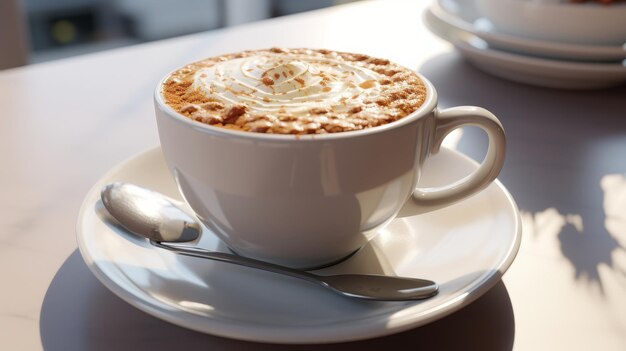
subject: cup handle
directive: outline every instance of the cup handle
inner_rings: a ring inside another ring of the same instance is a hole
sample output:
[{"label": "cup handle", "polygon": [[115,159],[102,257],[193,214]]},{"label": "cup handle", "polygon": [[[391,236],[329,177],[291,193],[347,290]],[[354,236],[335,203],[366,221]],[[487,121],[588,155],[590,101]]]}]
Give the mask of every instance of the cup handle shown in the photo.
[{"label": "cup handle", "polygon": [[435,128],[431,146],[430,153],[434,154],[438,152],[445,137],[456,128],[469,125],[479,127],[485,131],[489,140],[488,150],[484,159],[478,169],[464,178],[451,184],[434,188],[416,188],[413,193],[413,202],[421,209],[420,213],[437,209],[458,201],[478,192],[488,186],[498,175],[504,163],[506,146],[505,135],[501,122],[492,113],[483,108],[470,106],[460,106],[446,109],[441,111],[435,111]]}]

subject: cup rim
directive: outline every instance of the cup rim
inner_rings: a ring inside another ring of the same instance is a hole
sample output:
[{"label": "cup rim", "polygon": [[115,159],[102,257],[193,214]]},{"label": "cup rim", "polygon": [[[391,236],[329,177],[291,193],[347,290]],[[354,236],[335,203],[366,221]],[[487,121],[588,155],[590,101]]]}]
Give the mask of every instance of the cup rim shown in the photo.
[{"label": "cup rim", "polygon": [[414,122],[436,108],[437,104],[437,93],[432,83],[421,74],[419,72],[415,72],[422,81],[426,88],[426,99],[420,107],[408,115],[397,120],[383,125],[358,130],[323,134],[309,134],[301,135],[261,133],[236,130],[213,126],[193,120],[181,114],[168,105],[163,98],[162,92],[163,82],[175,71],[172,71],[163,77],[159,82],[154,93],[154,99],[156,106],[170,118],[197,131],[217,137],[223,137],[262,141],[285,142],[301,142],[305,141],[312,142],[320,142],[329,140],[344,139],[381,133],[398,128]]}]

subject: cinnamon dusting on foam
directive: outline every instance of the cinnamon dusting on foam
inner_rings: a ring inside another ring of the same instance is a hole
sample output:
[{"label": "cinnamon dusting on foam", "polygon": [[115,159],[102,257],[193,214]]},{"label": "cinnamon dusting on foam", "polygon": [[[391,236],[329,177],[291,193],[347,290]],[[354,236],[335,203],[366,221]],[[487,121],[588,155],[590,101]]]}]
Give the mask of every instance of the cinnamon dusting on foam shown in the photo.
[{"label": "cinnamon dusting on foam", "polygon": [[323,50],[273,48],[268,50],[247,51],[210,58],[190,64],[172,73],[163,83],[162,92],[166,103],[181,114],[199,122],[220,127],[253,132],[283,134],[322,134],[364,129],[389,123],[406,116],[421,106],[426,98],[426,88],[415,72],[385,60],[364,55]]}]

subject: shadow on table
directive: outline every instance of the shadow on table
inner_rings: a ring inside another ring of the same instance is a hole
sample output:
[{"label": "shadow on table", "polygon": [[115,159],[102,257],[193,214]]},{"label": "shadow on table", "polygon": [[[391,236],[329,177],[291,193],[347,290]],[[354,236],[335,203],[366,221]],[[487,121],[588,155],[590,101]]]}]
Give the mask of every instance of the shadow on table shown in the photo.
[{"label": "shadow on table", "polygon": [[[575,268],[575,278],[604,290],[598,267],[605,265],[618,274],[626,268],[618,265],[613,258],[616,252],[626,250],[616,239],[616,231],[610,232],[606,226],[606,197],[608,193],[601,188],[602,180],[613,175],[626,174],[626,165],[623,161],[626,154],[626,85],[600,90],[568,90],[544,88],[513,82],[491,76],[475,68],[454,51],[434,57],[425,62],[418,70],[437,87],[440,107],[474,105],[487,108],[501,119],[507,134],[507,156],[504,168],[498,177],[514,196],[521,210],[530,214],[534,224],[534,232],[527,240],[542,236],[542,242],[553,242],[560,248],[560,252]],[[459,150],[478,160],[482,159],[487,146],[487,140],[477,128],[466,128],[458,146]],[[545,216],[554,213],[552,220],[564,223],[554,230],[546,230]],[[569,217],[580,218],[579,230],[566,222]]]},{"label": "shadow on table", "polygon": [[417,349],[455,350],[462,349],[496,350],[512,350],[514,338],[514,317],[511,302],[505,285],[501,282],[473,303],[457,312],[440,320],[419,328],[393,335],[370,340],[324,345],[278,345],[239,341],[195,332],[173,325],[151,316],[122,301],[96,280],[83,261],[78,251],[75,251],[60,268],[48,289],[44,299],[40,319],[40,332],[43,348],[50,351],[95,350],[163,350],[180,349],[193,350],[379,350],[387,348],[402,349]]}]

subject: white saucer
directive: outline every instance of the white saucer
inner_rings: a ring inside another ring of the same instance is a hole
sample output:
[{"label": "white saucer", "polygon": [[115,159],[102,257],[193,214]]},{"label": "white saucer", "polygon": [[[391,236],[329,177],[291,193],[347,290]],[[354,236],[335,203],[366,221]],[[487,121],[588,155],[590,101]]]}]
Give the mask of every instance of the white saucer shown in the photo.
[{"label": "white saucer", "polygon": [[[243,340],[283,343],[324,343],[356,340],[391,334],[432,322],[469,304],[495,285],[512,262],[518,250],[521,236],[520,217],[512,197],[498,180],[482,192],[469,199],[444,209],[418,216],[409,216],[396,219],[369,244],[347,261],[319,272],[324,273],[352,272],[393,274],[432,279],[440,284],[440,294],[430,299],[418,302],[374,302],[347,298],[307,282],[262,271],[194,258],[180,256],[152,247],[144,240],[135,238],[101,219],[106,213],[98,199],[101,186],[113,181],[127,181],[153,189],[175,198],[180,198],[164,162],[160,148],[155,148],[126,161],[105,175],[87,194],[78,217],[77,234],[80,252],[90,269],[101,282],[125,301],[150,314],[175,324],[202,332]],[[439,155],[430,159],[424,170],[422,186],[431,186],[461,177],[477,167],[476,163],[458,152],[443,148]],[[224,250],[223,246],[211,233],[205,232],[198,245],[210,249]]]},{"label": "white saucer", "polygon": [[476,0],[435,0],[428,10],[438,20],[459,31],[474,35],[486,41],[491,47],[526,54],[568,60],[595,61],[621,61],[626,59],[626,46],[592,45],[562,43],[530,39],[497,32],[489,21],[480,14],[476,4]]},{"label": "white saucer", "polygon": [[533,57],[494,49],[485,41],[478,37],[456,29],[444,22],[431,11],[427,10],[423,15],[424,23],[429,30],[455,46],[465,58],[484,71],[499,77],[522,83],[554,88],[579,89],[593,89],[604,88],[623,84],[626,80],[626,66],[622,63],[597,63],[566,61]]}]

